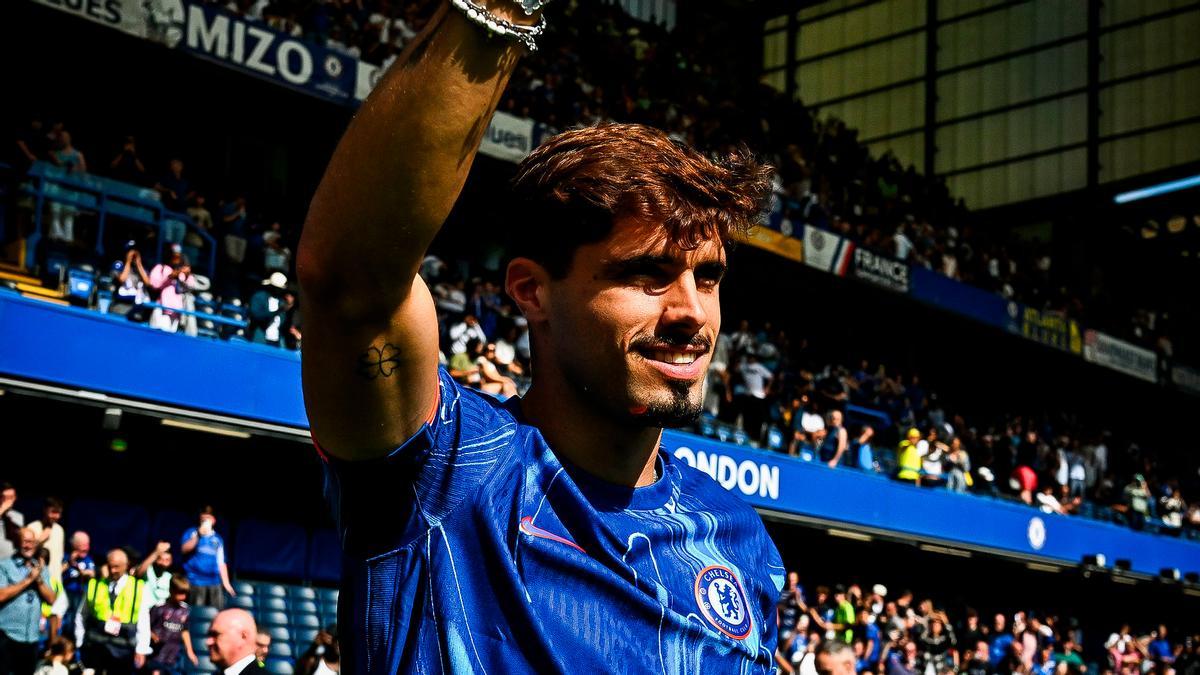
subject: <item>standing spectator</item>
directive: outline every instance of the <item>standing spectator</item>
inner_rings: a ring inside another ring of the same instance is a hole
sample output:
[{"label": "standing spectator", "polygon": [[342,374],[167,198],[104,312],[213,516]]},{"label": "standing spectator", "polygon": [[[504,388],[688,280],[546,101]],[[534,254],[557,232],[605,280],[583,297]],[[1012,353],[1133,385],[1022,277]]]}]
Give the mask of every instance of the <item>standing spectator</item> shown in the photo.
[{"label": "standing spectator", "polygon": [[62,579],[62,568],[59,562],[64,559],[65,539],[65,531],[59,523],[63,512],[63,502],[55,497],[48,497],[45,502],[42,517],[27,526],[35,533],[37,540],[37,545],[46,549],[50,555],[50,560],[56,563],[47,566],[50,572],[51,579],[60,583]]},{"label": "standing spectator", "polygon": [[861,640],[863,645],[863,653],[862,657],[867,670],[874,671],[879,661],[882,648],[882,634],[869,608],[864,606],[858,610],[858,621],[854,629],[857,639]]},{"label": "standing spectator", "polygon": [[1151,492],[1143,475],[1139,473],[1134,475],[1132,480],[1124,489],[1124,509],[1129,519],[1131,527],[1138,530],[1143,528],[1147,520],[1151,515]]},{"label": "standing spectator", "polygon": [[746,353],[737,368],[739,383],[735,388],[735,404],[742,416],[744,429],[753,441],[757,442],[762,433],[762,427],[766,420],[768,409],[768,397],[774,377],[770,370],[760,363],[755,352],[751,351]]},{"label": "standing spectator", "polygon": [[[194,194],[189,181],[184,175],[184,162],[178,158],[173,158],[169,161],[167,173],[155,184],[154,189],[159,192],[163,204],[168,210],[180,213],[184,213],[190,200]],[[173,243],[178,243],[183,240],[181,232],[178,239],[172,238],[164,234],[164,240]]]},{"label": "standing spectator", "polygon": [[295,672],[299,675],[330,675],[340,671],[340,647],[335,626],[330,626],[324,630],[320,631],[307,651],[297,660]]},{"label": "standing spectator", "polygon": [[797,572],[793,571],[787,574],[785,587],[781,590],[776,606],[776,610],[778,633],[778,644],[783,644],[795,631],[800,617],[805,610],[803,591],[799,584],[799,576]]},{"label": "standing spectator", "polygon": [[239,193],[233,200],[222,205],[221,212],[221,225],[223,236],[225,258],[231,269],[231,276],[236,275],[244,261],[247,247],[246,231],[248,219],[246,197]]},{"label": "standing spectator", "polygon": [[1159,624],[1157,630],[1151,633],[1147,649],[1148,658],[1156,664],[1160,666],[1169,666],[1175,662],[1175,653],[1168,639],[1168,633],[1166,624]]},{"label": "standing spectator", "polygon": [[107,675],[126,675],[143,666],[147,656],[152,653],[149,616],[151,601],[147,596],[144,582],[128,574],[129,564],[127,555],[122,549],[113,549],[106,557],[108,577],[103,579],[95,578],[89,580],[84,600],[80,605],[75,621],[75,640],[80,645],[85,665]]},{"label": "standing spectator", "polygon": [[18,532],[18,554],[0,562],[0,675],[24,675],[33,672],[38,661],[37,646],[39,638],[42,602],[53,603],[55,596],[51,588],[50,573],[36,556],[38,546],[34,532],[25,527]]},{"label": "standing spectator", "polygon": [[[947,489],[964,494],[971,485],[969,474],[971,466],[969,457],[959,436],[955,436],[950,440],[949,450],[944,459]],[[973,644],[968,641],[968,645]]]},{"label": "standing spectator", "polygon": [[910,428],[905,439],[900,444],[897,450],[897,479],[903,481],[910,482],[918,486],[921,484],[921,456],[917,445],[921,440],[919,429]]},{"label": "standing spectator", "polygon": [[206,639],[211,661],[227,675],[238,675],[244,673],[262,672],[266,670],[256,660],[256,642],[257,628],[253,617],[243,609],[228,609],[217,614],[212,623]]},{"label": "standing spectator", "polygon": [[942,612],[932,612],[928,618],[928,628],[922,632],[918,639],[923,661],[932,664],[937,673],[958,668],[958,657],[955,638],[949,627],[948,619]]},{"label": "standing spectator", "polygon": [[151,318],[151,327],[170,332],[178,332],[182,315],[178,311],[186,308],[186,296],[196,284],[190,265],[183,256],[181,247],[177,244],[171,244],[168,262],[155,265],[150,272],[150,289],[158,294],[157,303],[167,309],[155,309]]},{"label": "standing spectator", "polygon": [[856,619],[854,607],[848,598],[845,586],[837,585],[834,589],[834,605],[833,628],[839,632],[838,639],[847,644],[851,644],[854,637],[853,627]]},{"label": "standing spectator", "polygon": [[849,445],[847,431],[843,425],[843,413],[836,409],[830,411],[827,415],[826,437],[820,448],[819,455],[821,461],[826,463],[831,469],[838,466]]},{"label": "standing spectator", "polygon": [[35,161],[43,161],[47,158],[49,149],[46,133],[41,119],[33,118],[27,127],[18,134],[15,142],[17,151],[14,157],[16,165],[20,173],[26,173]]},{"label": "standing spectator", "polygon": [[211,606],[219,609],[223,608],[225,600],[222,594],[222,588],[231,596],[236,595],[230,583],[225,558],[224,540],[214,529],[216,520],[213,508],[205,505],[199,513],[199,526],[188,529],[182,537],[181,550],[184,557],[183,568],[191,582],[191,604],[195,606]]},{"label": "standing spectator", "polygon": [[204,195],[200,194],[195,194],[191,200],[191,204],[187,210],[187,214],[192,218],[198,228],[205,232],[212,234],[214,223],[211,213],[206,207],[206,199]]},{"label": "standing spectator", "polygon": [[109,175],[116,180],[140,186],[145,185],[146,181],[146,169],[141,159],[138,155],[136,147],[136,140],[134,136],[127,136],[124,140],[120,151],[111,161],[109,167]]},{"label": "standing spectator", "polygon": [[180,656],[184,656],[194,665],[199,664],[188,629],[190,608],[186,601],[189,595],[190,586],[186,578],[171,578],[168,601],[150,609],[150,639],[153,651],[146,665],[147,672],[165,675],[182,672]]},{"label": "standing spectator", "polygon": [[[83,153],[77,149],[73,147],[70,133],[64,130],[59,133],[59,147],[51,152],[50,157],[55,164],[63,169],[68,176],[78,176],[87,172],[87,166]],[[74,206],[50,199],[51,226],[48,235],[50,239],[70,243],[74,241],[74,219],[78,212]]]},{"label": "standing spectator", "polygon": [[262,284],[259,290],[251,297],[248,312],[252,342],[282,347],[284,332],[284,323],[291,308],[286,301],[287,276],[280,272],[273,272]]},{"label": "standing spectator", "polygon": [[487,337],[476,316],[472,314],[466,314],[462,321],[452,326],[449,331],[449,338],[451,342],[451,355],[467,352],[467,343],[473,339],[478,340],[482,343],[486,343]]},{"label": "standing spectator", "polygon": [[922,669],[918,656],[918,645],[910,639],[904,638],[898,650],[893,652],[888,659],[886,675],[916,675]]},{"label": "standing spectator", "polygon": [[13,557],[18,547],[20,529],[26,524],[23,514],[14,508],[17,497],[16,488],[11,483],[0,483],[0,561]]},{"label": "standing spectator", "polygon": [[142,258],[134,240],[126,242],[124,261],[114,261],[113,268],[116,284],[109,310],[113,314],[128,315],[131,320],[144,321],[144,310],[133,311],[140,305],[149,302],[150,298],[147,290],[150,285],[150,277],[144,267]]},{"label": "standing spectator", "polygon": [[169,541],[159,541],[152,552],[142,561],[134,572],[134,577],[145,580],[148,593],[152,601],[152,607],[159,607],[168,601],[172,594],[172,583],[173,575],[170,570],[173,560]]},{"label": "standing spectator", "polygon": [[83,597],[84,590],[89,580],[95,577],[96,573],[94,562],[90,555],[90,536],[85,532],[76,530],[71,539],[71,552],[62,562],[64,592],[67,597],[68,604],[62,632],[68,636],[74,635],[74,620]]},{"label": "standing spectator", "polygon": [[292,252],[287,246],[283,238],[282,225],[276,220],[262,236],[263,244],[263,254],[264,272],[268,274],[275,272],[288,272],[290,268]]}]

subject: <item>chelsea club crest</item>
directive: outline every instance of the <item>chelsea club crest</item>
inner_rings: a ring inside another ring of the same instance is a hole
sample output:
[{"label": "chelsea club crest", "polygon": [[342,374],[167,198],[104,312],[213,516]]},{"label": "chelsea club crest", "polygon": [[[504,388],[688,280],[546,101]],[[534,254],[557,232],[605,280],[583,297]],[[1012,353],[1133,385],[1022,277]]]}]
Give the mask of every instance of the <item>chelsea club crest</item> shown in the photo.
[{"label": "chelsea club crest", "polygon": [[750,632],[752,623],[745,593],[733,572],[724,566],[708,566],[701,570],[695,581],[695,596],[702,614],[712,625],[729,637],[740,640],[746,638]]}]

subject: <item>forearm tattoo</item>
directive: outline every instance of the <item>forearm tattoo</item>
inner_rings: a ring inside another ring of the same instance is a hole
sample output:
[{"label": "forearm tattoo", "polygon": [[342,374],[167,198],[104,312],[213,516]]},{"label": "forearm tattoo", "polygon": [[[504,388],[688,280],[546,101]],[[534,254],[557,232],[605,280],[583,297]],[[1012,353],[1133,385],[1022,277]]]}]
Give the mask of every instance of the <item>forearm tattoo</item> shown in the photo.
[{"label": "forearm tattoo", "polygon": [[397,369],[400,363],[400,352],[397,347],[389,343],[385,343],[380,347],[370,346],[367,351],[359,356],[358,367],[358,372],[364,379],[373,380],[379,377],[390,377]]}]

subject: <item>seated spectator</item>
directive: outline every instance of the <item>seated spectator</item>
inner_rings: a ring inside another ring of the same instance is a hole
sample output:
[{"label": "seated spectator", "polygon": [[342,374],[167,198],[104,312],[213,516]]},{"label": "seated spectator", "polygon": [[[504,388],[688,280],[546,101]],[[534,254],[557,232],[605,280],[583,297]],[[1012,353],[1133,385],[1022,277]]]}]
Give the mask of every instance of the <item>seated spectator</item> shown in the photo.
[{"label": "seated spectator", "polygon": [[476,362],[476,357],[484,347],[482,341],[474,338],[468,341],[465,351],[454,354],[449,361],[448,372],[456,381],[473,388],[479,388],[481,378],[479,367]]},{"label": "seated spectator", "polygon": [[116,284],[109,309],[110,313],[127,316],[132,320],[142,322],[147,320],[148,315],[137,307],[151,300],[147,289],[151,286],[150,277],[144,267],[142,257],[134,241],[130,240],[126,243],[124,260],[114,262],[113,266],[114,280]]},{"label": "seated spectator", "polygon": [[295,671],[297,675],[327,675],[340,671],[340,651],[336,626],[331,626],[319,632],[312,643],[301,657],[297,660]]},{"label": "seated spectator", "polygon": [[1036,496],[1036,500],[1039,507],[1044,513],[1054,513],[1062,515],[1067,515],[1073,512],[1078,505],[1078,501],[1073,501],[1064,503],[1059,501],[1055,494],[1055,485],[1050,481],[1045,481],[1040,490]]},{"label": "seated spectator", "polygon": [[259,664],[265,664],[270,652],[270,647],[272,642],[272,638],[269,632],[261,628],[257,632],[255,640],[255,649],[256,659]]},{"label": "seated spectator", "polygon": [[186,578],[171,577],[167,601],[150,609],[150,641],[153,652],[147,660],[146,671],[150,673],[159,673],[163,675],[181,672],[181,657],[186,657],[193,666],[198,664],[198,658],[194,651],[190,633],[188,629],[189,624],[190,608],[186,601],[190,591],[190,584]]}]

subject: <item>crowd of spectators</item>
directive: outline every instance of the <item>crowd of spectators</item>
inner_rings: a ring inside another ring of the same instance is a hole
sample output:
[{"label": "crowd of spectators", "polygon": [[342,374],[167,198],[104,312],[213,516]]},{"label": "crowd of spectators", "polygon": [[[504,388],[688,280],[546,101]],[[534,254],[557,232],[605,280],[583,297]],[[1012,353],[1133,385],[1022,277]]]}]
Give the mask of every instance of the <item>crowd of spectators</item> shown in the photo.
[{"label": "crowd of spectators", "polygon": [[[147,168],[135,137],[122,137],[110,161],[92,165],[93,173],[145,189],[145,195],[159,199],[167,210],[190,217],[191,226],[181,220],[165,220],[161,230],[129,221],[112,221],[107,228],[108,250],[121,251],[115,260],[96,260],[92,251],[96,235],[88,226],[76,227],[79,208],[50,199],[41,259],[56,252],[73,261],[85,261],[99,268],[102,298],[99,307],[164,331],[195,334],[201,318],[194,314],[199,302],[220,308],[222,303],[233,305],[248,324],[239,335],[252,342],[297,349],[301,338],[297,295],[288,280],[298,231],[285,228],[280,221],[251,211],[245,194],[237,193],[209,201],[209,191],[193,180],[182,159],[170,158],[158,174]],[[84,155],[72,146],[71,135],[64,123],[33,119],[15,140],[16,167],[23,173],[36,161],[46,161],[70,173],[87,173]],[[197,261],[207,261],[213,253],[216,269],[194,270]],[[145,255],[161,246],[163,258],[152,265]],[[208,205],[216,202],[215,215]]]},{"label": "crowd of spectators", "polygon": [[[16,510],[17,493],[13,484],[0,484],[0,673],[51,675],[83,672],[83,667],[102,674],[141,673],[152,675],[183,672],[186,663],[199,664],[201,653],[225,673],[238,673],[254,660],[266,661],[272,635],[257,629],[253,617],[243,609],[225,607],[227,599],[236,596],[225,560],[225,542],[215,529],[216,517],[211,506],[201,508],[195,525],[182,533],[177,545],[161,540],[145,557],[126,546],[94,557],[88,532],[79,530],[66,537],[63,501],[53,497],[46,499],[43,512],[35,521]],[[294,672],[305,675],[338,671],[336,625],[320,631],[310,648],[296,661]],[[200,606],[217,610],[203,645],[194,645],[190,628],[191,611]]]},{"label": "crowd of spectators", "polygon": [[805,340],[792,341],[785,331],[741,321],[733,331],[720,334],[712,357],[704,410],[715,425],[700,425],[711,434],[723,428],[740,428],[750,443],[830,466],[887,474],[914,485],[1013,498],[1049,513],[1091,515],[1169,533],[1200,532],[1200,501],[1186,502],[1179,477],[1160,470],[1157,454],[1133,442],[1121,443],[1105,429],[1083,428],[1070,418],[1048,419],[1005,410],[986,416],[961,414],[915,372],[905,373],[863,360],[853,367],[814,360]]},{"label": "crowd of spectators", "polygon": [[955,617],[929,599],[918,600],[910,590],[891,593],[885,585],[861,586],[856,584],[818,587],[807,597],[796,572],[790,572],[776,606],[779,634],[776,662],[782,673],[808,675],[851,675],[868,672],[880,675],[939,675],[958,672],[973,675],[1077,675],[1192,674],[1200,672],[1200,634],[1180,639],[1161,623],[1142,633],[1134,633],[1129,625],[1121,626],[1104,640],[1087,642],[1076,618],[1032,611],[987,614],[970,608]]},{"label": "crowd of spectators", "polygon": [[[875,158],[859,140],[857,130],[743,75],[753,60],[722,58],[720,36],[702,31],[673,31],[630,17],[616,3],[570,1],[556,8],[540,50],[521,61],[500,103],[499,109],[543,123],[549,131],[609,120],[646,123],[666,130],[677,140],[720,154],[746,143],[777,166],[771,225],[797,235],[806,224],[829,229],[856,240],[860,245],[1044,310],[1082,321],[1100,320],[1099,309],[1089,314],[1091,289],[1077,286],[1056,269],[1049,243],[1018,241],[1002,230],[974,226],[964,203],[952,197],[943,179],[925,176],[889,152]],[[158,188],[165,205],[188,213],[216,236],[222,248],[221,295],[233,296],[257,275],[287,271],[295,237],[282,226],[248,216],[244,194],[213,201],[197,190],[178,158],[160,175],[147,173],[132,137],[106,167],[115,178]],[[349,0],[342,2],[312,2],[308,0],[208,0],[212,4],[352,56],[386,67],[424,26],[437,4],[431,0]],[[1150,308],[1130,306],[1124,324],[1098,327],[1169,356],[1174,353],[1168,318]],[[43,153],[74,171],[87,171],[87,164],[60,128]],[[52,202],[51,237],[70,238],[75,211]],[[189,252],[202,241],[180,230],[169,238]],[[216,202],[218,218],[214,220],[206,204]],[[1105,320],[1112,316],[1111,306],[1103,307]]]}]

